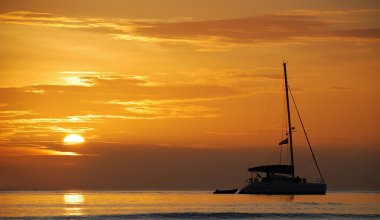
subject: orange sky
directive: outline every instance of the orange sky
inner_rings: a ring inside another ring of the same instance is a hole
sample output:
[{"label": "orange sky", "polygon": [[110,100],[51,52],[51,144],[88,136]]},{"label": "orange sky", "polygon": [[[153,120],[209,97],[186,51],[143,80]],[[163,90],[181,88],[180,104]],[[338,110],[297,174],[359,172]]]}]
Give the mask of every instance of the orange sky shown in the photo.
[{"label": "orange sky", "polygon": [[[251,1],[245,0],[165,1],[89,1],[10,0],[1,2],[0,18],[0,188],[210,188],[222,186],[241,187],[247,174],[246,169],[251,166],[278,162],[279,149],[278,144],[282,134],[283,100],[282,62],[287,60],[290,85],[293,91],[328,184],[334,188],[380,188],[380,178],[372,175],[380,165],[376,156],[380,151],[379,113],[380,27],[380,4],[376,1]],[[296,122],[296,164],[305,175],[311,174],[312,168],[303,168],[310,160],[300,128]],[[80,145],[65,145],[61,141],[70,133],[81,134],[87,142]]]}]

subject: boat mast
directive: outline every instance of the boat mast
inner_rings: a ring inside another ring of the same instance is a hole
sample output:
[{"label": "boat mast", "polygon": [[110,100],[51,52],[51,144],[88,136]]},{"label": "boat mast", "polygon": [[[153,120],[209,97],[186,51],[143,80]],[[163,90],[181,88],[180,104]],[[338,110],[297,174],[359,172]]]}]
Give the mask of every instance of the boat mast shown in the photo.
[{"label": "boat mast", "polygon": [[293,179],[295,177],[294,170],[294,163],[293,152],[292,135],[292,130],[290,112],[289,98],[288,91],[288,86],[287,77],[286,64],[284,61],[283,63],[285,83],[286,101],[287,106],[288,124],[289,144],[290,146],[291,164],[292,168],[292,175]]}]

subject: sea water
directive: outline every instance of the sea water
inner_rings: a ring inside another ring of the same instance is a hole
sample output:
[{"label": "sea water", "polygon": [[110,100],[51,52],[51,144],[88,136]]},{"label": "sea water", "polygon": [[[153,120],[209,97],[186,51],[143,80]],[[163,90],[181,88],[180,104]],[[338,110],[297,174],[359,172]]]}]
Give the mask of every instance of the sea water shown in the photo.
[{"label": "sea water", "polygon": [[125,219],[215,219],[219,218],[230,219],[273,219],[277,218],[288,219],[348,219],[352,218],[369,219],[380,219],[380,192],[329,192],[325,195],[297,195],[293,196],[281,195],[241,195],[237,194],[227,195],[215,195],[208,191],[1,191],[0,196],[0,219]]}]

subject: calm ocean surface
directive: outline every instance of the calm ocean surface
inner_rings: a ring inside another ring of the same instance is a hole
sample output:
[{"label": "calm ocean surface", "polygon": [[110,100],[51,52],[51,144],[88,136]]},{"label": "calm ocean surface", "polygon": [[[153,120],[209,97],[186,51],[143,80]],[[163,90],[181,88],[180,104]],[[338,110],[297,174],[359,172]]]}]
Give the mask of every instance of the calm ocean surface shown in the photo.
[{"label": "calm ocean surface", "polygon": [[234,219],[273,219],[277,218],[288,219],[358,219],[380,219],[380,192],[330,192],[325,196],[308,195],[296,196],[236,195],[214,195],[207,191],[1,191],[0,196],[0,219],[124,219],[213,219],[217,218]]}]

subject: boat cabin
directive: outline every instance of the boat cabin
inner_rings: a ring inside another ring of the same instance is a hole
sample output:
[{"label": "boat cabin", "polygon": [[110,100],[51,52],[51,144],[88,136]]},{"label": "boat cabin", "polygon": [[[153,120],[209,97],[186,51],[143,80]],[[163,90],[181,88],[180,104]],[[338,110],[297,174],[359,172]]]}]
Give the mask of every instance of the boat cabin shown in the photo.
[{"label": "boat cabin", "polygon": [[[294,170],[292,166],[288,165],[268,165],[266,166],[261,166],[249,168],[248,171],[252,173],[252,177],[248,179],[250,183],[266,182],[279,181],[285,181],[302,182],[306,183],[306,178],[294,177],[293,176]],[[261,176],[260,173],[265,173],[265,176]],[[255,173],[256,173],[256,177],[253,177]]]}]

